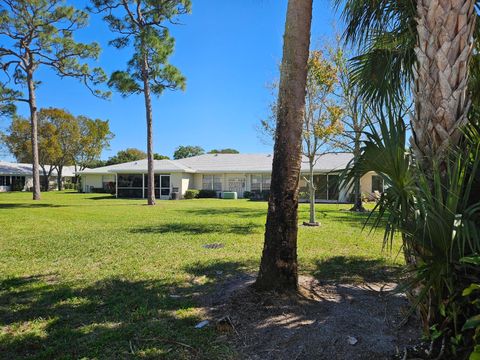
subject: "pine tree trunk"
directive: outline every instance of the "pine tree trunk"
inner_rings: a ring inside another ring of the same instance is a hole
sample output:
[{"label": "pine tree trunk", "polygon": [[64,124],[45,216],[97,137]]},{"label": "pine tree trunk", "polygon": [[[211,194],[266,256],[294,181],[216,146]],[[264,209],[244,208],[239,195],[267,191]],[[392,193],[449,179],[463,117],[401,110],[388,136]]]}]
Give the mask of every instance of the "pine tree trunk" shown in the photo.
[{"label": "pine tree trunk", "polygon": [[62,177],[63,170],[63,166],[58,166],[57,171],[57,185],[58,191],[62,191],[63,189],[63,175]]},{"label": "pine tree trunk", "polygon": [[297,258],[298,206],[298,187],[301,167],[302,143],[302,130],[305,107],[307,64],[309,53],[312,10],[312,0],[289,0],[288,4],[284,39],[282,64],[278,100],[277,122],[272,172],[272,179],[266,225],[265,240],[259,273],[255,285],[258,290],[274,290],[282,292],[296,291],[298,287]]},{"label": "pine tree trunk", "polygon": [[315,192],[314,181],[313,164],[310,160],[309,186],[309,194],[310,200],[309,213],[309,220],[310,224],[314,225],[316,221],[315,214]]},{"label": "pine tree trunk", "polygon": [[149,76],[148,61],[145,53],[144,56],[142,66],[142,72],[144,87],[144,93],[146,114],[147,128],[147,146],[148,178],[148,182],[147,199],[148,205],[155,205],[154,177],[153,134],[153,121],[151,99],[149,80]]},{"label": "pine tree trunk", "polygon": [[[360,176],[356,174],[353,180],[354,192],[354,204],[350,211],[361,212],[365,212],[366,210],[363,206],[361,190],[361,180]],[[355,138],[355,142],[353,154],[356,162],[361,153],[360,144],[360,139]]]},{"label": "pine tree trunk", "polygon": [[28,87],[29,99],[28,98],[30,112],[31,132],[32,160],[33,193],[33,200],[41,200],[39,166],[38,143],[38,129],[37,108],[34,82],[33,75],[33,71],[29,70],[27,73],[27,83]]},{"label": "pine tree trunk", "polygon": [[467,122],[467,115],[470,103],[467,89],[468,69],[473,47],[473,33],[475,25],[475,19],[474,0],[452,1],[428,0],[417,0],[417,7],[418,18],[417,23],[418,41],[416,49],[417,65],[415,69],[415,85],[414,89],[415,103],[415,115],[413,121],[413,139],[415,154],[422,164],[428,169],[433,160],[442,162],[449,146],[457,144],[461,135],[459,128]]}]

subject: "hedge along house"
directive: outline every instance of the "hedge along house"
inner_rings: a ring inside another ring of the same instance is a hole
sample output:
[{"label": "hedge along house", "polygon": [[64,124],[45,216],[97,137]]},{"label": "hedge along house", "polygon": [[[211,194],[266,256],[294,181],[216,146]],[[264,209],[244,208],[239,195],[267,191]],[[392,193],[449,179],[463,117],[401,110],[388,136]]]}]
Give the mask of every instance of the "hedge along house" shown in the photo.
[{"label": "hedge along house", "polygon": [[[29,189],[33,186],[32,165],[25,163],[15,163],[0,161],[0,192],[17,191],[25,191]],[[75,178],[75,170],[74,166],[64,166],[63,168],[62,175],[63,181],[73,182]],[[57,185],[57,172],[54,168],[49,179],[49,189],[55,189]],[[43,187],[44,179],[45,181],[42,169],[40,169],[40,182]],[[50,165],[46,165],[46,169],[50,167]]]},{"label": "hedge along house", "polygon": [[[239,198],[244,197],[245,192],[266,192],[270,190],[272,159],[272,155],[266,154],[207,154],[178,160],[155,160],[155,194],[157,199],[181,199],[187,190],[191,189],[204,190],[214,190],[220,198],[223,192],[236,192]],[[140,160],[132,162],[85,170],[80,172],[82,187],[82,192],[100,192],[109,191],[121,198],[145,198],[147,194],[147,160]],[[344,190],[339,190],[339,173],[345,169],[352,157],[351,153],[339,153],[320,156],[314,168],[316,189],[316,197],[318,201],[345,202],[349,201],[349,194]],[[376,191],[382,191],[383,187],[376,189],[377,183],[373,174],[367,174],[362,179],[362,192],[369,196]],[[307,191],[307,185],[305,178],[309,172],[307,158],[302,161],[302,177],[300,183],[300,191]]]}]

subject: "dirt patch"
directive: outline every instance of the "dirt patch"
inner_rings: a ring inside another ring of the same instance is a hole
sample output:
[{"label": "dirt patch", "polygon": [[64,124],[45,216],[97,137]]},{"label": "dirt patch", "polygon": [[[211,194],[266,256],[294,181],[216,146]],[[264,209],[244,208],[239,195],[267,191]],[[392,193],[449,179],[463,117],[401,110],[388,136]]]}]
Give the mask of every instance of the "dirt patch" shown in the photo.
[{"label": "dirt patch", "polygon": [[221,337],[232,343],[243,359],[277,360],[282,359],[391,359],[399,351],[416,342],[419,336],[419,325],[416,320],[404,321],[409,306],[405,296],[391,294],[395,284],[390,283],[338,284],[321,284],[316,279],[308,277],[300,277],[300,295],[285,296],[269,293],[258,294],[250,286],[255,279],[251,276],[243,276],[228,281],[221,285],[217,291],[205,301],[213,324],[220,319],[223,319],[217,329]]}]

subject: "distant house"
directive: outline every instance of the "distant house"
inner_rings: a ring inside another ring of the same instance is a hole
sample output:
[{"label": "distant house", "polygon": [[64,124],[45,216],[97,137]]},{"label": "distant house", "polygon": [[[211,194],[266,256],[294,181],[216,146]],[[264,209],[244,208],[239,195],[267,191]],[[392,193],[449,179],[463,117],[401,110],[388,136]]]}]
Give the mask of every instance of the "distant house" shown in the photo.
[{"label": "distant house", "polygon": [[[0,161],[0,192],[13,191],[22,191],[30,189],[33,185],[32,170],[32,164],[20,163],[16,163]],[[71,182],[75,177],[75,166],[63,166],[62,177],[65,182]],[[56,188],[57,175],[57,171],[54,169],[49,179],[49,187],[53,189]],[[40,182],[43,186],[43,172],[40,168]]]},{"label": "distant house", "polygon": [[[272,161],[272,154],[206,154],[178,160],[156,160],[154,165],[155,171],[155,196],[159,199],[171,199],[174,193],[177,198],[182,198],[188,189],[202,189],[215,190],[220,198],[225,191],[236,192],[240,198],[244,196],[245,192],[264,192],[270,189]],[[87,192],[93,192],[99,189],[110,189],[119,198],[145,198],[147,193],[147,159],[132,162],[85,170],[78,173],[81,177],[82,191]],[[352,158],[352,154],[347,153],[321,155],[318,159],[314,169],[317,201],[346,202],[350,199],[347,191],[339,189],[339,175],[346,167]],[[365,175],[362,179],[362,193],[370,196],[376,191],[382,191],[383,185],[373,173]],[[300,191],[306,191],[307,185],[305,178],[309,170],[307,159],[303,158],[301,172]]]}]

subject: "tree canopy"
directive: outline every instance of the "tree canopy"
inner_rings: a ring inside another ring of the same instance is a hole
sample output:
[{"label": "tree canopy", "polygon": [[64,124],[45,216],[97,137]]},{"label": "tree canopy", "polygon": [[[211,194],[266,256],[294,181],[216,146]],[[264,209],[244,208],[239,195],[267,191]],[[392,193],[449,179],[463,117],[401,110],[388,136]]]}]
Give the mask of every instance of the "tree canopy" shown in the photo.
[{"label": "tree canopy", "polygon": [[111,157],[106,161],[105,166],[113,165],[122,163],[129,162],[146,159],[147,155],[144,151],[141,150],[136,148],[126,148],[128,149],[118,151],[117,154]]},{"label": "tree canopy", "polygon": [[201,155],[205,154],[205,150],[202,147],[198,146],[194,146],[189,145],[185,146],[180,146],[175,149],[173,156],[175,160],[185,158]]},{"label": "tree canopy", "polygon": [[208,152],[208,154],[238,154],[239,152],[238,150],[231,148],[227,148],[223,149],[213,149]]},{"label": "tree canopy", "polygon": [[[93,120],[84,116],[76,117],[64,109],[50,108],[40,110],[38,118],[39,124],[39,162],[42,166],[47,164],[57,167],[69,165],[78,165],[82,170],[88,162],[98,159],[104,149],[108,147],[113,135],[110,131],[108,121],[97,119]],[[10,125],[6,132],[1,134],[1,138],[9,150],[19,162],[32,163],[32,151],[30,139],[30,121],[20,116],[14,116]]]}]

